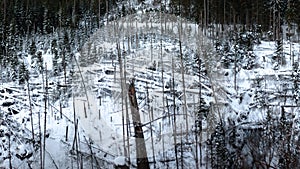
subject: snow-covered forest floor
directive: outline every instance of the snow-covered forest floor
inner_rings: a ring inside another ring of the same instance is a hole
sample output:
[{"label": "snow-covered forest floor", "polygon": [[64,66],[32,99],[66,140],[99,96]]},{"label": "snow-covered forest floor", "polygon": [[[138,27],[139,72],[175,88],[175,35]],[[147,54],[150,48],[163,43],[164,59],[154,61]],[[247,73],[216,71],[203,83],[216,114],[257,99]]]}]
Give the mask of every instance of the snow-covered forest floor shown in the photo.
[{"label": "snow-covered forest floor", "polygon": [[[23,59],[31,73],[29,83],[21,85],[1,79],[0,99],[0,168],[7,168],[11,165],[15,168],[40,168],[41,163],[45,162],[44,168],[71,168],[81,166],[85,168],[113,168],[115,163],[123,163],[122,156],[130,160],[130,167],[136,167],[136,149],[132,118],[127,93],[129,82],[134,81],[141,120],[143,128],[148,156],[151,168],[175,168],[176,164],[188,168],[205,167],[214,168],[214,156],[219,157],[215,162],[219,162],[223,154],[215,155],[209,153],[212,144],[224,143],[228,155],[239,148],[246,160],[254,161],[256,150],[250,148],[253,142],[246,140],[252,131],[268,131],[266,121],[275,122],[284,118],[292,121],[292,137],[289,144],[293,147],[292,140],[298,141],[297,133],[299,129],[298,102],[300,94],[298,87],[298,67],[292,65],[299,62],[299,44],[283,40],[283,52],[279,60],[276,56],[277,45],[272,41],[262,41],[249,50],[244,50],[231,44],[227,53],[222,47],[215,49],[213,39],[203,35],[203,31],[198,25],[177,16],[153,12],[147,13],[140,12],[108,22],[92,35],[80,51],[74,52],[72,60],[73,64],[69,65],[65,75],[52,75],[55,68],[53,61],[55,56],[50,49],[38,49],[42,52],[43,64],[47,70],[38,74],[31,64],[34,59],[31,54]],[[268,157],[271,166],[276,165],[280,159],[276,156],[283,150],[275,147],[268,155],[275,154],[274,158]],[[232,133],[236,134],[233,141],[219,141],[218,133],[224,134],[226,138],[233,138]],[[293,152],[297,152],[296,143]],[[224,128],[226,135],[220,128]]]}]

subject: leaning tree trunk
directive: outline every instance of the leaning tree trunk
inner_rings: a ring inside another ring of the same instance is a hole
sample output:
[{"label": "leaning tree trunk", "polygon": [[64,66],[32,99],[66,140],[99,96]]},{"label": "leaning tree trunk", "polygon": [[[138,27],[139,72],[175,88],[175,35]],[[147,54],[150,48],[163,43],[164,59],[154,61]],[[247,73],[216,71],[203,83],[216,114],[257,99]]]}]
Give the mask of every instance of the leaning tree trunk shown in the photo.
[{"label": "leaning tree trunk", "polygon": [[137,101],[135,88],[134,86],[134,82],[132,79],[132,81],[129,85],[128,95],[129,97],[130,104],[132,116],[132,120],[134,125],[134,129],[136,140],[135,138],[136,145],[136,149],[137,167],[139,169],[150,169],[150,168],[147,156],[147,152],[144,138],[142,126],[140,118],[138,105]]}]

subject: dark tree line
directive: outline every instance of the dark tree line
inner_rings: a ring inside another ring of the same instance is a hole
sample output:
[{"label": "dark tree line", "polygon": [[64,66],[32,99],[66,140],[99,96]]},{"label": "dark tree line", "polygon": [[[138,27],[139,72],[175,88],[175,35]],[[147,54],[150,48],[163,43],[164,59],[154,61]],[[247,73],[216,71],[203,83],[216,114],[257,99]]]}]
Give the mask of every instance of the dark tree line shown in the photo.
[{"label": "dark tree line", "polygon": [[[82,20],[88,21],[88,24],[95,28],[100,26],[101,22],[99,22],[105,13],[115,9],[117,3],[121,3],[121,0],[35,0],[3,0],[0,4],[0,36],[2,43],[8,36],[13,35],[40,34],[45,34],[54,32],[59,28],[83,28]],[[289,24],[294,23],[300,25],[300,12],[300,1],[296,0],[220,0],[172,0],[171,3],[170,13],[179,14],[195,21],[204,26],[211,24],[226,24],[224,25],[240,24],[249,26],[256,25],[261,25],[264,32],[273,29],[275,35],[275,26],[280,25],[285,22]],[[128,6],[124,7],[117,12],[126,15],[126,11],[130,10]],[[161,0],[162,7],[164,8],[165,0]]]},{"label": "dark tree line", "polygon": [[254,25],[252,24],[262,25],[264,31],[266,31],[271,28],[273,24],[277,22],[276,19],[280,15],[282,21],[295,23],[299,25],[300,23],[300,15],[298,11],[300,10],[300,1],[296,0],[172,0],[171,2],[173,13],[179,13],[181,5],[181,14],[202,24],[233,24]]},{"label": "dark tree line", "polygon": [[[45,34],[50,33],[61,27],[79,28],[81,19],[87,19],[91,20],[95,27],[98,26],[100,18],[107,12],[115,8],[117,3],[121,3],[121,0],[23,0],[3,0],[0,4],[0,11],[1,37],[6,37],[9,33],[21,35],[27,34],[40,33]],[[262,26],[265,31],[269,30],[274,24],[278,24],[277,18],[282,18],[280,22],[293,23],[300,24],[300,12],[296,12],[300,10],[300,1],[296,0],[220,0],[171,0],[171,8],[169,12],[177,14],[181,13],[182,16],[192,19],[204,25],[207,24],[237,24],[250,25],[257,24]],[[161,0],[162,7],[166,1]],[[125,11],[127,9],[121,9]]]},{"label": "dark tree line", "polygon": [[[4,0],[0,2],[0,65],[2,74],[0,78],[8,80],[10,79],[17,80],[21,83],[24,83],[29,77],[25,65],[33,63],[24,63],[24,58],[31,54],[32,58],[32,61],[37,61],[39,65],[38,72],[42,71],[43,61],[42,54],[39,50],[43,49],[45,53],[49,45],[51,51],[55,56],[54,65],[56,74],[67,66],[71,60],[70,58],[74,50],[81,47],[92,31],[100,26],[100,19],[103,17],[107,10],[112,9],[116,1],[100,0],[15,0]],[[59,58],[63,58],[63,63],[59,66],[56,62]]]},{"label": "dark tree line", "polygon": [[[111,8],[117,3],[115,1],[97,0],[23,0],[14,0],[10,1],[6,0],[1,1],[1,9],[0,13],[2,29],[1,33],[6,34],[9,26],[13,23],[14,27],[13,33],[23,35],[27,33],[31,34],[38,33],[46,34],[47,33],[51,33],[57,28],[61,27],[65,27],[78,28],[81,19],[88,16],[92,19],[100,19],[95,17],[101,17],[106,11],[107,5],[109,10]],[[99,16],[99,10],[103,14]]]}]

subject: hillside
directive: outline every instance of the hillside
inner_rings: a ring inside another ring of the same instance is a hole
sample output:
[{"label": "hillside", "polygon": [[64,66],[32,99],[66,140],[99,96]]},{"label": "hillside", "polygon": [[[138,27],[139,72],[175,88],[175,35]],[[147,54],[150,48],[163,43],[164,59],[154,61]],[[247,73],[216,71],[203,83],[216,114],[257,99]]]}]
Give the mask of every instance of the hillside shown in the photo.
[{"label": "hillside", "polygon": [[[9,48],[17,51],[10,60],[1,65],[0,108],[0,168],[114,168],[118,165],[126,165],[130,168],[138,168],[141,156],[137,155],[141,147],[138,142],[145,142],[146,154],[150,168],[295,168],[300,165],[299,156],[299,63],[300,45],[296,41],[298,34],[289,35],[286,28],[281,39],[272,40],[271,33],[259,31],[259,27],[247,30],[241,25],[226,25],[227,31],[219,32],[220,24],[212,24],[207,28],[184,17],[159,11],[162,6],[150,0],[138,5],[136,1],[135,12],[124,16],[119,13],[106,14],[97,30],[86,26],[90,33],[81,38],[83,31],[67,29],[47,34],[39,34],[34,37],[24,37],[28,44],[20,50]],[[135,90],[137,108],[133,108],[132,93]],[[133,4],[119,3],[119,9]],[[138,134],[137,127],[142,130]]]}]

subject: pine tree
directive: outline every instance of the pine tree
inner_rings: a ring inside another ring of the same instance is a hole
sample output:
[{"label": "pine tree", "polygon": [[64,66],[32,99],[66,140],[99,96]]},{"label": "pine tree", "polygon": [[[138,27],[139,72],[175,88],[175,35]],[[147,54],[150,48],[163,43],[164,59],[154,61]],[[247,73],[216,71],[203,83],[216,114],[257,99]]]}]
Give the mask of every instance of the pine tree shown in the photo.
[{"label": "pine tree", "polygon": [[300,96],[300,92],[299,83],[300,77],[298,67],[298,62],[296,62],[293,68],[292,76],[293,84],[293,98],[296,104],[300,103],[299,102]]},{"label": "pine tree", "polygon": [[52,60],[53,68],[53,72],[54,76],[57,76],[59,73],[59,66],[58,61],[60,57],[59,56],[57,46],[57,41],[55,38],[53,41],[52,39],[51,46],[51,53],[54,55]]},{"label": "pine tree", "polygon": [[[283,52],[283,44],[282,39],[279,39],[275,41],[276,43],[276,49],[275,54],[273,58],[274,61],[277,62],[278,65],[286,63],[285,62]],[[275,70],[279,68],[278,67],[274,67]]]},{"label": "pine tree", "polygon": [[57,49],[56,51],[55,49],[53,54],[54,56],[52,60],[53,68],[53,72],[54,76],[57,76],[58,75],[60,71],[58,61],[59,57]]},{"label": "pine tree", "polygon": [[63,41],[63,45],[62,49],[67,53],[69,54],[71,51],[70,41],[68,32],[66,31],[64,32]]},{"label": "pine tree", "polygon": [[31,45],[29,47],[29,52],[27,52],[31,55],[35,55],[36,51],[37,53],[37,48],[34,40],[32,40]]},{"label": "pine tree", "polygon": [[27,81],[29,80],[29,72],[27,68],[26,67],[25,63],[23,62],[21,62],[19,66],[19,84],[23,84]]},{"label": "pine tree", "polygon": [[57,53],[57,39],[53,39],[51,43],[51,52],[53,55],[56,51]]},{"label": "pine tree", "polygon": [[66,71],[66,69],[68,64],[71,60],[71,47],[69,37],[69,35],[65,30],[62,43],[60,49],[61,47],[62,55],[62,65],[61,65],[65,73]]},{"label": "pine tree", "polygon": [[37,67],[39,72],[42,73],[44,68],[43,65],[43,59],[42,52],[40,51],[36,53],[38,54],[36,55],[37,57]]},{"label": "pine tree", "polygon": [[259,108],[263,107],[267,105],[267,102],[266,97],[267,97],[264,89],[263,88],[262,81],[265,79],[262,77],[257,77],[254,81],[254,82],[256,86],[255,85],[254,96],[254,102],[255,106],[257,106]]},{"label": "pine tree", "polygon": [[199,106],[198,110],[195,115],[196,116],[195,123],[195,131],[198,135],[202,130],[202,124],[203,120],[205,120],[207,116],[209,111],[209,107],[206,103],[202,97],[201,96],[200,103],[200,108]]},{"label": "pine tree", "polygon": [[293,116],[290,112],[286,111],[284,106],[281,106],[281,115],[279,124],[280,138],[281,144],[279,148],[280,155],[279,156],[279,162],[278,166],[281,168],[293,168],[291,165],[291,164],[294,160],[293,158],[295,157],[292,151],[291,150],[292,144],[291,140],[293,133],[292,134],[293,122]]},{"label": "pine tree", "polygon": [[15,81],[19,78],[17,78],[18,74],[18,71],[19,63],[17,55],[14,53],[12,53],[12,55],[9,60],[8,62],[10,63],[10,72],[9,70],[10,78],[11,80]]},{"label": "pine tree", "polygon": [[224,126],[222,123],[223,122],[219,122],[216,127],[215,131],[211,136],[211,140],[210,138],[209,142],[211,157],[211,167],[214,168],[228,168],[230,163],[229,158],[228,150],[226,147],[225,127]]}]

